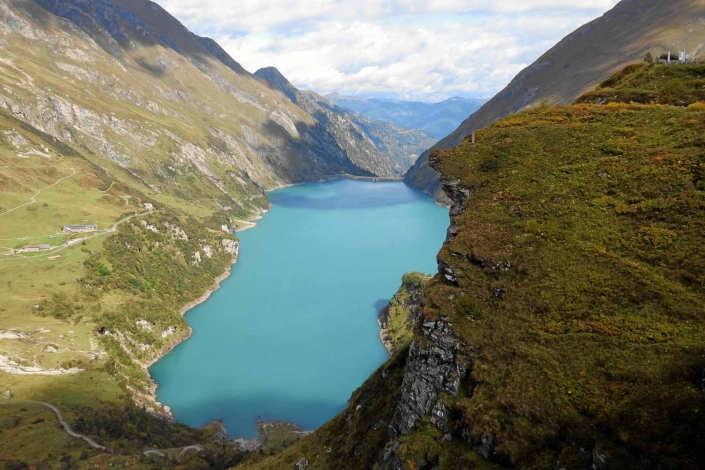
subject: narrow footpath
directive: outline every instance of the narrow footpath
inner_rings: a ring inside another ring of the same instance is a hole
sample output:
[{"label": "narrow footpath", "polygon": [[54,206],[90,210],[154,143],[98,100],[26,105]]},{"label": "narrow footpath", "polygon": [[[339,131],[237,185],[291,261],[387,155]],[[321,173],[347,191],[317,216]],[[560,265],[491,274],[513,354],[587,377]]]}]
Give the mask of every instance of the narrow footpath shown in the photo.
[{"label": "narrow footpath", "polygon": [[[41,405],[54,413],[65,431],[69,436],[83,440],[93,448],[113,453],[113,450],[97,443],[96,441],[89,437],[76,432],[71,429],[69,425],[64,419],[62,414],[59,409],[49,403],[30,400],[22,400],[14,401],[0,402],[0,405],[29,404]],[[177,458],[181,458],[183,454],[189,451],[201,452],[204,448],[199,444],[182,447]],[[163,457],[168,457],[165,453],[157,449],[150,449],[143,452],[144,455],[157,455]]]},{"label": "narrow footpath", "polygon": [[0,402],[0,405],[27,404],[37,404],[46,407],[56,415],[60,423],[68,435],[72,437],[82,439],[88,443],[91,447],[112,452],[112,449],[109,449],[99,444],[89,437],[80,434],[73,431],[63,417],[59,409],[45,402],[26,400],[20,400],[22,401]]}]

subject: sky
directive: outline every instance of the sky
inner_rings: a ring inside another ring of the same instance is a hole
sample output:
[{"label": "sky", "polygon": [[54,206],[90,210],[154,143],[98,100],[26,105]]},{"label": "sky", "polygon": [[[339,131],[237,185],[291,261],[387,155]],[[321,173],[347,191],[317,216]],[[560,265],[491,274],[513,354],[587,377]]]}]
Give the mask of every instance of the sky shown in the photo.
[{"label": "sky", "polygon": [[619,0],[262,0],[155,0],[196,34],[212,37],[237,61],[251,72],[266,66],[276,66],[297,88],[313,90],[323,94],[334,92],[353,96],[428,101],[437,101],[451,97],[489,98],[506,86],[515,75],[572,31],[612,8]]}]

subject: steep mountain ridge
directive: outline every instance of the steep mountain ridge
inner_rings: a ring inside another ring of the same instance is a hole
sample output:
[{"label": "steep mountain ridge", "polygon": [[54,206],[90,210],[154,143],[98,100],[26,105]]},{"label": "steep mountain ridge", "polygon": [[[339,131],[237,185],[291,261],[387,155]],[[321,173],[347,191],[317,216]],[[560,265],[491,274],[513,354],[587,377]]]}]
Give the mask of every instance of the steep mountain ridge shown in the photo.
[{"label": "steep mountain ridge", "polygon": [[420,130],[405,129],[388,122],[376,121],[337,106],[315,92],[298,90],[274,66],[258,70],[255,74],[275,89],[279,90],[293,102],[305,111],[316,118],[318,122],[330,132],[352,161],[359,167],[365,169],[376,168],[378,176],[402,176],[426,148],[425,145],[435,143],[435,140]]},{"label": "steep mountain ridge", "polygon": [[[1,101],[3,108],[37,128],[121,167],[130,179],[167,200],[179,193],[181,199],[195,199],[217,211],[228,205],[238,217],[248,216],[268,206],[262,190],[279,184],[314,180],[326,174],[370,174],[355,167],[339,148],[315,131],[316,120],[245,73],[238,74],[208,53],[192,35],[178,41],[131,12],[109,2],[58,1],[46,5],[69,19],[54,16],[32,1],[2,2],[2,30],[6,45],[2,66],[5,71]],[[185,31],[177,21],[169,16],[163,23]],[[220,205],[208,202],[219,198],[231,201]]]},{"label": "steep mountain ridge", "polygon": [[440,200],[448,202],[441,190],[438,174],[427,164],[431,151],[453,148],[474,130],[478,130],[511,113],[531,108],[544,101],[550,104],[566,104],[571,103],[628,64],[641,61],[647,52],[651,51],[656,56],[668,51],[686,51],[690,59],[703,58],[705,46],[705,0],[622,0],[613,9],[567,36],[514,78],[510,84],[466,120],[454,131],[421,156],[405,177],[405,182],[410,186],[435,196]]},{"label": "steep mountain ridge", "polygon": [[[190,187],[190,182],[179,181],[177,185],[166,184],[175,170],[177,180],[194,166],[198,169],[197,178],[213,193],[236,194],[235,204],[220,204],[238,208],[238,217],[250,215],[266,207],[266,202],[257,207],[243,207],[254,193],[262,196],[262,189],[284,184],[316,180],[326,176],[346,173],[365,176],[391,173],[391,163],[382,155],[360,168],[351,161],[328,129],[309,114],[274,91],[246,71],[211,39],[196,36],[156,4],[145,0],[96,1],[66,0],[11,1],[3,0],[3,31],[9,40],[4,67],[46,82],[48,88],[31,87],[32,81],[8,80],[3,97],[3,107],[22,119],[58,138],[70,138],[78,145],[100,152],[154,189],[176,192],[179,185]],[[107,124],[110,118],[117,123],[112,129],[120,129],[127,117],[155,136],[164,129],[176,137],[150,138],[128,130],[135,139],[115,135]],[[37,108],[63,108],[53,115],[36,113]],[[109,97],[118,104],[94,100],[98,95]],[[80,117],[72,120],[66,114],[73,107]],[[168,147],[175,146],[185,150],[180,155]],[[140,158],[148,150],[151,158]]]},{"label": "steep mountain ridge", "polygon": [[[391,164],[382,157],[359,168],[324,124],[242,67],[210,39],[194,35],[155,3],[144,0],[0,0],[0,237],[5,240],[1,245],[0,381],[25,398],[58,400],[73,407],[103,399],[113,404],[130,399],[154,412],[169,414],[155,401],[154,387],[145,368],[189,336],[190,330],[179,310],[205,294],[236,259],[238,245],[232,231],[252,226],[250,220],[271,207],[265,191],[282,185],[315,181],[344,174],[367,176],[392,173]],[[96,231],[86,234],[63,233],[62,226],[97,225]],[[49,246],[34,254],[22,251],[25,245]],[[20,374],[29,365],[38,374]],[[69,383],[71,392],[59,385]]]},{"label": "steep mountain ridge", "polygon": [[344,96],[334,93],[325,96],[328,100],[337,105],[355,112],[372,119],[390,122],[403,127],[413,129],[419,129],[438,139],[444,138],[457,128],[467,117],[479,109],[488,100],[480,99],[468,99],[460,97],[455,97],[436,103],[375,99]]},{"label": "steep mountain ridge", "polygon": [[[599,90],[617,98],[605,105],[584,102],[562,107],[544,107],[507,117],[479,132],[476,145],[467,140],[454,149],[433,153],[430,162],[443,176],[442,187],[452,204],[448,234],[438,257],[438,272],[421,293],[421,312],[410,347],[399,352],[352,395],[346,410],[313,434],[277,456],[242,467],[261,470],[297,468],[406,470],[511,468],[533,470],[546,469],[641,470],[700,469],[705,465],[705,431],[701,415],[705,405],[702,379],[705,367],[705,253],[700,249],[705,219],[705,153],[705,102],[700,101],[705,67],[657,66],[630,67]],[[674,89],[695,91],[680,97],[678,106],[619,102],[624,83],[637,83],[642,90],[660,90],[659,97],[668,98]]]}]

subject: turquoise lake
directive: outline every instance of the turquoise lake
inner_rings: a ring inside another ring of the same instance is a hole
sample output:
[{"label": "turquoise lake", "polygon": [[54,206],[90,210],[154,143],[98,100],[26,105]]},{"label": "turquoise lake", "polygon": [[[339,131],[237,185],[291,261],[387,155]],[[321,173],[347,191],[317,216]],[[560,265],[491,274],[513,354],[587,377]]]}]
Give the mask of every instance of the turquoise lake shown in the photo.
[{"label": "turquoise lake", "polygon": [[208,300],[185,315],[194,335],[149,369],[158,386],[158,401],[170,406],[177,420],[196,427],[222,417],[231,437],[256,437],[257,419],[295,422],[305,429],[315,429],[343,410],[349,397],[388,356],[379,339],[377,313],[396,292],[406,271],[436,272],[436,254],[441,248],[449,222],[447,209],[435,205],[432,199],[397,182],[380,183],[343,180],[284,188],[268,193],[273,207],[254,228],[238,234],[241,242],[239,259],[230,276]]}]

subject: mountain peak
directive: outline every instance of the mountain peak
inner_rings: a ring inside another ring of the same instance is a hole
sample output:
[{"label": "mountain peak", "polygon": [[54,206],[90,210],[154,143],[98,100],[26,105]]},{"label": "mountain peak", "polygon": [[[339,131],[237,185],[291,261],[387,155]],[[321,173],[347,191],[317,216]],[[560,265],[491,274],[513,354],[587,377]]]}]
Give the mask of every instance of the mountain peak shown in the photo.
[{"label": "mountain peak", "polygon": [[198,59],[204,56],[211,56],[239,74],[247,73],[244,68],[231,57],[212,39],[198,36],[190,31],[178,20],[157,4],[149,0],[103,0],[94,2],[82,0],[34,0],[43,8],[53,14],[64,18],[72,22],[86,33],[107,52],[115,57],[123,57],[127,51],[135,50],[140,45],[152,45],[159,44],[171,49],[182,55]]},{"label": "mountain peak", "polygon": [[284,75],[275,67],[269,66],[257,70],[254,75],[262,79],[269,84],[269,86],[284,93],[292,102],[297,103],[298,99],[297,93],[298,91]]}]

